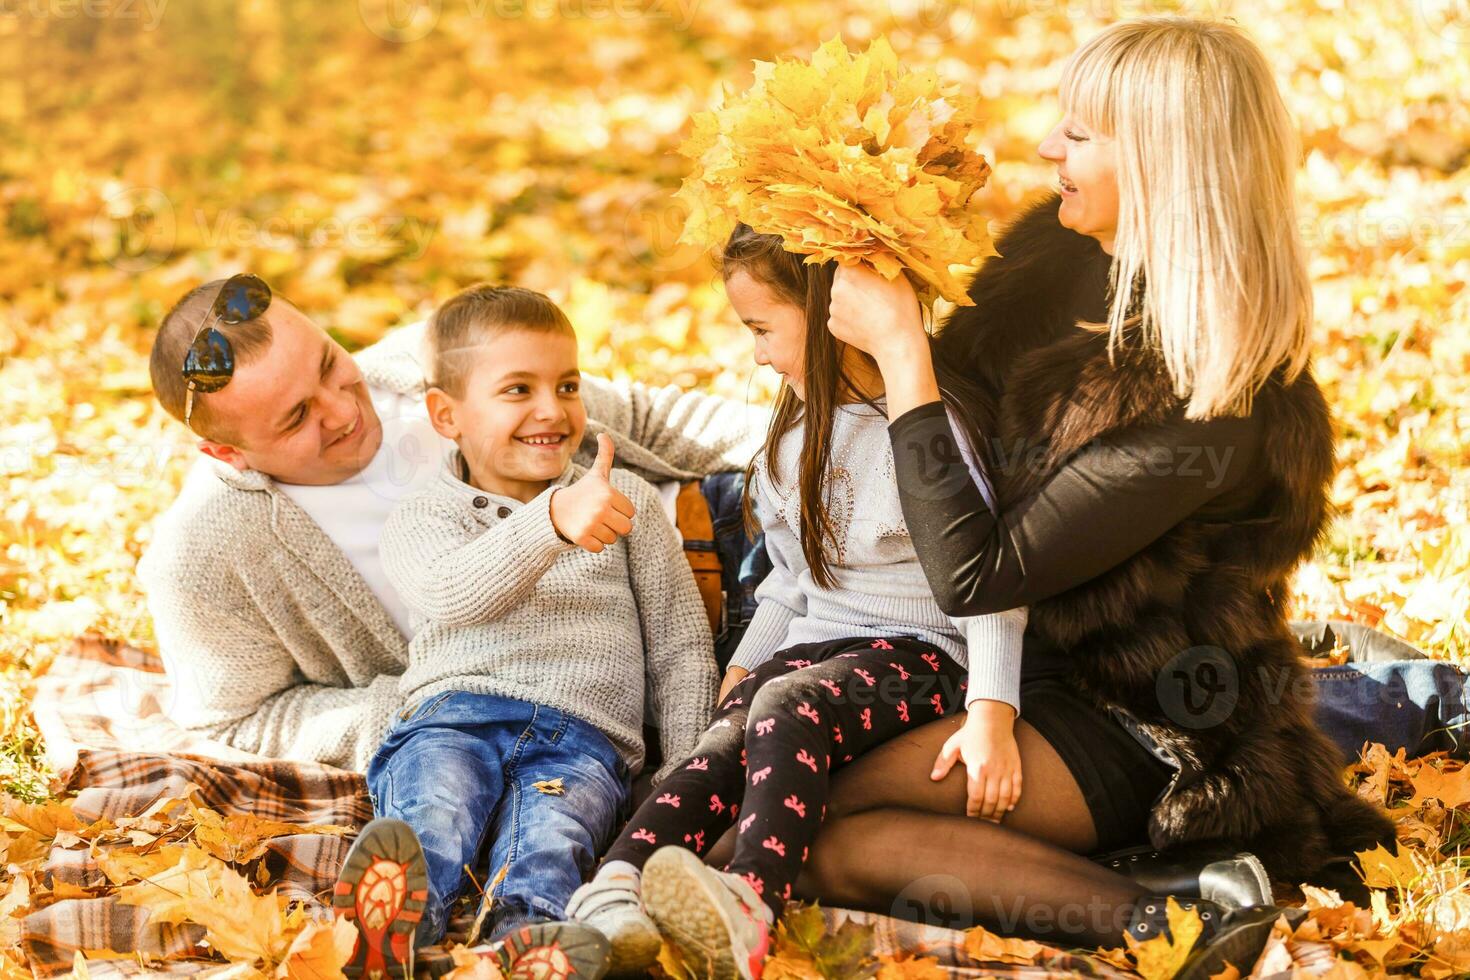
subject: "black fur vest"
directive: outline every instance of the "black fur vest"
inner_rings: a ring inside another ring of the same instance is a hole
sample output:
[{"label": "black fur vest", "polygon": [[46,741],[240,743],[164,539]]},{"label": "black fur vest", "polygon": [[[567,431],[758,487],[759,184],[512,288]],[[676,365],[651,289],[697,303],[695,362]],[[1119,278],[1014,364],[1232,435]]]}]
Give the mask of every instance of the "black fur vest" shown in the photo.
[{"label": "black fur vest", "polygon": [[[1252,411],[1263,420],[1261,494],[1249,522],[1186,520],[1107,573],[1030,607],[1030,631],[1066,652],[1071,681],[1099,704],[1125,708],[1152,739],[1178,757],[1182,771],[1153,810],[1148,830],[1155,848],[1222,837],[1256,853],[1275,877],[1294,882],[1310,880],[1330,862],[1394,837],[1385,815],[1345,788],[1340,753],[1313,723],[1312,688],[1283,605],[1290,573],[1310,552],[1327,524],[1334,451],[1328,407],[1309,372],[1289,384],[1271,382],[1256,396]],[[1135,345],[1109,358],[1106,335],[1076,328],[1077,320],[1105,321],[1109,259],[1096,242],[1060,226],[1054,196],[1026,212],[996,244],[1001,255],[986,263],[969,291],[977,306],[958,309],[936,341],[939,361],[982,382],[993,398],[976,415],[1024,467],[995,460],[1002,507],[1033,494],[1061,465],[1096,439],[1182,416],[1159,356]],[[1022,443],[1037,448],[1034,453],[1013,453]]]}]

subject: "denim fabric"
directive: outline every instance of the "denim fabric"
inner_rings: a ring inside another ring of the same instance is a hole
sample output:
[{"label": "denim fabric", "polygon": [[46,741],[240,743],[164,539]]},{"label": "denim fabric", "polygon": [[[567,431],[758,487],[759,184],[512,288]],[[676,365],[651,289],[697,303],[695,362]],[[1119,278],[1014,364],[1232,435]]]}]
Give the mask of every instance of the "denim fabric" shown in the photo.
[{"label": "denim fabric", "polygon": [[723,590],[725,594],[725,626],[715,638],[715,650],[718,667],[723,676],[757,606],[754,592],[771,568],[763,533],[754,539],[747,537],[742,509],[744,472],[717,473],[701,480],[701,489],[709,508],[716,539],[714,544],[721,561]]},{"label": "denim fabric", "polygon": [[548,707],[514,699],[450,691],[425,700],[394,724],[368,767],[367,780],[376,815],[402,819],[412,827],[424,848],[431,894],[417,938],[420,943],[435,942],[444,934],[448,909],[470,884],[467,866],[494,900],[489,938],[494,939],[529,920],[560,918],[572,891],[581,884],[630,807],[629,771],[608,739],[590,724]]},{"label": "denim fabric", "polygon": [[[1451,663],[1431,659],[1409,644],[1359,624],[1329,621],[1292,623],[1291,629],[1309,653],[1322,654],[1341,644],[1348,648],[1348,662],[1340,665],[1311,668],[1306,674],[1315,704],[1315,721],[1348,759],[1355,759],[1366,742],[1380,742],[1392,753],[1404,748],[1410,757],[1443,750],[1460,759],[1470,759],[1470,714],[1466,705],[1466,673]],[[1114,707],[1112,714],[1148,752],[1178,768],[1170,753],[1156,744],[1128,713]]]},{"label": "denim fabric", "polygon": [[1291,623],[1292,633],[1313,654],[1323,654],[1341,645],[1348,649],[1348,664],[1313,670],[1319,725],[1353,759],[1366,741],[1382,742],[1392,753],[1404,747],[1410,756],[1445,750],[1457,758],[1470,758],[1470,718],[1465,710],[1465,673],[1447,662],[1432,660],[1412,645],[1363,625],[1344,621],[1329,620]]},{"label": "denim fabric", "polygon": [[1470,756],[1470,718],[1465,705],[1465,676],[1450,663],[1426,659],[1419,660],[1355,662],[1312,670],[1317,698],[1316,721],[1350,759],[1356,757],[1364,742],[1382,742],[1391,753],[1403,747],[1412,756],[1445,749],[1461,760]]}]

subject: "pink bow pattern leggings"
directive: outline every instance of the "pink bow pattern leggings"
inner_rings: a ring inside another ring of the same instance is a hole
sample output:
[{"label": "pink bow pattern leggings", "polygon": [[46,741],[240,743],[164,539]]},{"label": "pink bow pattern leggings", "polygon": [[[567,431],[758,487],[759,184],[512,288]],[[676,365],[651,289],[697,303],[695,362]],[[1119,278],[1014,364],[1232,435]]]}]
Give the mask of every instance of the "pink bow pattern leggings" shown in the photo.
[{"label": "pink bow pattern leggings", "polygon": [[729,694],[691,756],[668,775],[634,815],[605,858],[642,866],[655,849],[672,843],[703,854],[733,823],[738,825],[736,849],[727,870],[742,875],[778,916],[827,811],[830,772],[904,731],[950,713],[964,704],[966,671],[934,646],[908,637],[864,637],[795,646],[778,653],[747,676]]}]

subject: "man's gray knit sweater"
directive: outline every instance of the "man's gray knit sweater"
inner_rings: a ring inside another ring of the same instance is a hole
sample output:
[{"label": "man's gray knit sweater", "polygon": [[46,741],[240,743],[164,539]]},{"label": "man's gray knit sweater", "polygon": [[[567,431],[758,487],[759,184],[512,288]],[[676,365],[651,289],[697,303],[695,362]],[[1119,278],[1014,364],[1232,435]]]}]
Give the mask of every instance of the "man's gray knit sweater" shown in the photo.
[{"label": "man's gray knit sweater", "polygon": [[414,631],[400,689],[407,707],[442,692],[457,691],[503,696],[551,706],[586,721],[605,733],[635,774],[642,766],[645,687],[649,690],[667,769],[688,755],[711,716],[718,685],[707,617],[679,538],[663,512],[655,488],[626,470],[613,470],[611,481],[637,508],[632,533],[595,555],[565,542],[555,532],[548,507],[552,492],[579,479],[586,470],[573,464],[548,489],[526,503],[482,491],[456,477],[462,458],[457,452],[438,480],[396,507],[384,527],[380,550],[386,573],[414,616]]},{"label": "man's gray knit sweater", "polygon": [[[767,469],[764,451],[758,456],[753,494],[773,568],[757,589],[758,608],[731,664],[751,671],[787,646],[855,637],[908,635],[933,644],[970,671],[965,705],[979,699],[1000,700],[1019,710],[1021,642],[1028,616],[1024,608],[979,617],[951,618],[940,610],[912,545],[900,503],[886,415],[861,403],[840,406],[834,415],[826,490],[827,507],[836,539],[827,553],[836,586],[824,589],[815,582],[802,550],[797,476],[804,439],[800,424],[783,436],[779,446],[777,480]],[[972,463],[971,472],[983,493],[989,494],[989,484]]]}]

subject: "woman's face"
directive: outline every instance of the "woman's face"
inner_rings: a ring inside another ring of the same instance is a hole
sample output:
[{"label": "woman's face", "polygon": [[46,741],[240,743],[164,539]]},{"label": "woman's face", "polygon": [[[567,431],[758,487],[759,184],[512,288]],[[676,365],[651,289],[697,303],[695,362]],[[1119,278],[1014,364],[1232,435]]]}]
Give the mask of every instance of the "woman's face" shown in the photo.
[{"label": "woman's face", "polygon": [[1106,252],[1111,254],[1118,221],[1119,206],[1116,167],[1116,144],[1112,139],[1090,130],[1070,114],[1063,118],[1039,145],[1039,153],[1043,158],[1056,164],[1062,201],[1058,218],[1063,226],[1098,240]]},{"label": "woman's face", "polygon": [[804,399],[804,350],[806,335],[806,317],[802,308],[785,300],[763,283],[753,278],[743,268],[732,273],[725,283],[726,293],[735,311],[751,332],[755,341],[755,359],[758,364],[770,367],[780,374],[798,397]]}]

